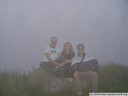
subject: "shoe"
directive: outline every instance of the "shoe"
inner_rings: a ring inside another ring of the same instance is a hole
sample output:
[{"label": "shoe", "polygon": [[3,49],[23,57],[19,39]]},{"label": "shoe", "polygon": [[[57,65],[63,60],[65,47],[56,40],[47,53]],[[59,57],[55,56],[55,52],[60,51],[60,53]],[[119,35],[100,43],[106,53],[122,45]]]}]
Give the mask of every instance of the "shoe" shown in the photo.
[{"label": "shoe", "polygon": [[69,82],[72,82],[73,80],[73,78],[69,78]]},{"label": "shoe", "polygon": [[68,81],[69,81],[69,77],[68,77],[66,78],[64,79]]},{"label": "shoe", "polygon": [[79,91],[76,96],[82,96],[82,91]]},{"label": "shoe", "polygon": [[73,78],[71,78],[67,77],[66,79],[67,81],[72,82],[73,80]]}]

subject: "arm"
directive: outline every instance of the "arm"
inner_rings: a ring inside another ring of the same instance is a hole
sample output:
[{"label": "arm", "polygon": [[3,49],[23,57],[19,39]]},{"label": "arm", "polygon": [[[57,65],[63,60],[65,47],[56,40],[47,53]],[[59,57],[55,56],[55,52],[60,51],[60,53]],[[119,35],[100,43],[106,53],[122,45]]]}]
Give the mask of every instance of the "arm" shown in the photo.
[{"label": "arm", "polygon": [[73,58],[71,59],[66,59],[62,64],[61,62],[60,67],[62,67],[67,64],[71,63]]},{"label": "arm", "polygon": [[56,62],[50,57],[50,53],[45,53],[45,55],[49,61],[50,62],[58,66],[60,64]]},{"label": "arm", "polygon": [[71,63],[75,56],[75,55],[74,51],[72,54],[71,52],[71,56],[70,59],[65,59],[65,61],[59,65],[61,66],[59,67],[63,67],[66,63],[67,64]]}]

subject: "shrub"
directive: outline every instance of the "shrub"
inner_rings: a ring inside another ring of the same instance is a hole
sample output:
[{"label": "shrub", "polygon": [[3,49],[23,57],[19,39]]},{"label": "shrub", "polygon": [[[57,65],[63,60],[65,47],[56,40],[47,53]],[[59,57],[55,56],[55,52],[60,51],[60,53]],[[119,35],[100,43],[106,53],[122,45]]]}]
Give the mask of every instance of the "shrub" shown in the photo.
[{"label": "shrub", "polygon": [[[42,90],[42,86],[44,86],[39,84],[32,86],[34,85],[29,85],[28,80],[30,74],[21,74],[17,72],[11,71],[6,71],[4,72],[0,72],[0,96],[74,96],[74,93],[71,88],[65,88],[60,91],[56,93],[50,92],[45,92]],[[128,71],[128,67],[120,64],[114,64],[114,63],[112,64],[100,65],[99,76],[99,91],[102,92],[128,92],[128,85],[127,87],[128,81],[128,74],[127,76]],[[90,90],[91,89],[86,89],[84,92],[85,95],[89,95],[88,94]]]}]

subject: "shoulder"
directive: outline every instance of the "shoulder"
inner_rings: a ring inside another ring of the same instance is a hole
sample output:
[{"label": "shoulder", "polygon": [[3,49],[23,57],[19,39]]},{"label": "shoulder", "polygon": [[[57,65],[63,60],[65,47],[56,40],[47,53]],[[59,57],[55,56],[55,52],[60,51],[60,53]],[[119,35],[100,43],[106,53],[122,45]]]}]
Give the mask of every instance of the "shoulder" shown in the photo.
[{"label": "shoulder", "polygon": [[86,53],[85,52],[85,57],[83,58],[86,58],[90,57],[90,54]]},{"label": "shoulder", "polygon": [[78,54],[74,56],[74,60],[79,60],[80,58],[78,55]]},{"label": "shoulder", "polygon": [[46,50],[51,49],[51,47],[50,46],[46,46],[45,49]]},{"label": "shoulder", "polygon": [[73,52],[71,52],[72,57],[75,57],[75,53]]},{"label": "shoulder", "polygon": [[58,52],[56,53],[61,53],[60,49],[57,47],[55,47],[55,50]]},{"label": "shoulder", "polygon": [[75,64],[81,61],[81,56],[80,58],[77,54],[73,59],[73,61],[71,65]]},{"label": "shoulder", "polygon": [[90,54],[86,53],[85,55],[85,59],[92,58],[94,59],[95,57]]},{"label": "shoulder", "polygon": [[48,47],[45,47],[45,53],[50,52],[51,51],[51,47],[50,46],[46,46]]},{"label": "shoulder", "polygon": [[60,50],[60,48],[56,47],[55,46],[55,50]]},{"label": "shoulder", "polygon": [[50,46],[46,46],[45,49],[50,49]]}]

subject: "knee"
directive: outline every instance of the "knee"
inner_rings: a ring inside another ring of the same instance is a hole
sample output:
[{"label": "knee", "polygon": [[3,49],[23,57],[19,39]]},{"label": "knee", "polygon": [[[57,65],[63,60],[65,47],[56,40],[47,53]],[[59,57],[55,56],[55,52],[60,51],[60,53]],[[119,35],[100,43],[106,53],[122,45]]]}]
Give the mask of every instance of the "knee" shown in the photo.
[{"label": "knee", "polygon": [[91,76],[93,77],[91,78],[97,78],[98,74],[97,76],[97,72],[92,72]]},{"label": "knee", "polygon": [[80,74],[77,70],[74,74],[74,78],[80,77],[79,76]]}]

